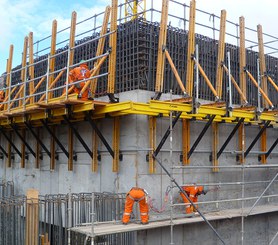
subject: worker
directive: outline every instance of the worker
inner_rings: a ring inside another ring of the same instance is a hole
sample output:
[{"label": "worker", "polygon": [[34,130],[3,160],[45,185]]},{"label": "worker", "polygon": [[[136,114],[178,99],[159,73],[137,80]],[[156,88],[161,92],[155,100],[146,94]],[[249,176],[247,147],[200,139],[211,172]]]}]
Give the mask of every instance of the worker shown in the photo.
[{"label": "worker", "polygon": [[149,208],[147,203],[147,199],[148,193],[144,189],[136,187],[133,187],[127,194],[126,198],[124,214],[123,213],[122,223],[126,225],[129,222],[130,218],[133,208],[134,202],[138,202],[139,203],[141,222],[141,224],[148,224],[149,217],[148,214]]},{"label": "worker", "polygon": [[89,69],[85,60],[82,60],[79,62],[79,66],[74,68],[74,69],[69,72],[69,79],[68,77],[69,84],[74,83],[76,83],[72,86],[74,86],[73,90],[69,93],[77,93],[79,98],[82,100],[93,99],[92,96],[91,91],[89,88],[89,86],[87,87],[83,94],[81,94],[82,89],[87,81],[81,81],[89,78],[91,74]]},{"label": "worker", "polygon": [[0,91],[0,103],[4,101],[5,97],[5,90],[3,89],[1,90]]},{"label": "worker", "polygon": [[[191,201],[194,203],[198,202],[198,196],[202,194],[204,194],[204,195],[208,192],[208,188],[205,186],[198,186],[194,184],[195,185],[183,186],[182,187],[182,188],[186,193]],[[185,195],[181,192],[180,193],[180,194],[183,199],[184,203],[186,203],[185,208],[186,213],[189,214],[197,211],[189,201]],[[197,207],[199,206],[195,205],[197,209]]]}]

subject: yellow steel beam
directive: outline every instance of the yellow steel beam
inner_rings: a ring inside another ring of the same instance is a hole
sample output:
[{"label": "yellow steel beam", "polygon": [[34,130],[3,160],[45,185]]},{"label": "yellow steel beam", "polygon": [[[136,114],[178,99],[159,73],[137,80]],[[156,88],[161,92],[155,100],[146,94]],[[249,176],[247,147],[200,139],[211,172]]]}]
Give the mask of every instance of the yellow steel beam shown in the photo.
[{"label": "yellow steel beam", "polygon": [[222,10],[221,12],[220,25],[219,39],[218,46],[218,58],[217,62],[216,81],[216,91],[220,99],[222,98],[222,94],[223,72],[223,68],[222,63],[224,62],[225,50],[225,41],[226,23],[226,10]]},{"label": "yellow steel beam", "polygon": [[[247,98],[246,81],[246,75],[245,71],[246,65],[246,59],[245,40],[245,21],[244,17],[240,17],[239,19],[240,25],[240,62],[240,86],[242,93],[243,93],[245,98]],[[245,103],[242,99],[241,103],[243,104]]]},{"label": "yellow steel beam", "polygon": [[[53,73],[55,69],[55,57],[52,57],[55,55],[56,49],[57,31],[57,21],[55,20],[53,20],[52,25],[51,46],[50,53],[51,58],[50,59],[49,69],[49,73]],[[52,89],[50,87],[53,82],[54,78],[54,74],[50,74],[49,77],[48,85],[48,89]],[[48,98],[51,99],[53,95],[53,92],[49,92],[48,94]]]},{"label": "yellow steel beam", "polygon": [[156,172],[155,159],[153,157],[154,150],[156,149],[156,117],[151,116],[147,119],[149,119],[149,144],[150,149],[149,154],[149,172],[150,174],[154,174]]},{"label": "yellow steel beam", "polygon": [[27,73],[26,75],[27,69],[26,70],[27,60],[27,56],[28,42],[28,38],[27,35],[24,39],[24,44],[22,58],[22,65],[21,76],[22,86],[21,84],[22,89],[20,91],[19,95],[21,99],[19,101],[19,106],[23,105],[22,104],[22,100],[24,97],[24,88],[26,85],[26,79]]},{"label": "yellow steel beam", "polygon": [[278,87],[272,79],[271,77],[267,76],[268,80],[276,90],[278,93]]},{"label": "yellow steel beam", "polygon": [[212,161],[214,168],[211,170],[214,172],[219,172],[219,170],[218,165],[219,165],[217,156],[219,141],[219,124],[217,122],[213,122],[212,125],[212,143]]},{"label": "yellow steel beam", "polygon": [[108,83],[107,92],[110,94],[114,94],[116,78],[116,62],[117,42],[117,15],[118,1],[116,0],[112,0],[111,22],[110,27],[110,31],[113,32],[110,36],[109,39],[110,54],[108,68],[109,75],[108,76]]},{"label": "yellow steel beam", "polygon": [[112,170],[114,172],[118,172],[119,170],[119,153],[120,135],[120,117],[116,117],[114,118],[113,133],[113,148],[114,154]]},{"label": "yellow steel beam", "polygon": [[[30,31],[28,40],[29,42],[29,75],[31,82],[29,82],[29,95],[31,95],[33,93],[34,89],[34,59],[33,42],[33,32],[31,32]],[[30,97],[30,103],[33,104],[34,102],[34,97]]]},{"label": "yellow steel beam", "polygon": [[[267,81],[267,77],[265,76],[266,72],[266,67],[264,50],[263,35],[262,27],[261,25],[257,25],[258,42],[259,52],[259,60],[261,83],[261,87],[267,97],[268,95],[268,90]],[[263,100],[262,103],[264,108],[267,108],[267,105],[265,100]]]},{"label": "yellow steel beam", "polygon": [[163,0],[162,4],[162,8],[160,25],[159,40],[158,47],[157,64],[156,79],[155,92],[160,93],[158,92],[162,92],[163,88],[164,78],[165,58],[165,52],[163,52],[163,49],[166,48],[167,30],[168,13],[169,5],[169,0]]},{"label": "yellow steel beam", "polygon": [[[107,32],[108,25],[111,8],[110,6],[107,6],[105,11],[104,16],[102,27],[100,34],[100,36],[104,36]],[[96,57],[101,56],[99,55],[103,54],[106,37],[103,37],[99,39],[98,44],[96,55]],[[97,87],[97,78],[95,78],[91,80],[90,86],[92,93],[92,95],[94,98]],[[100,61],[99,58],[94,64],[94,69],[97,67]],[[95,74],[95,76],[99,75],[99,69]],[[91,73],[93,72],[92,70]]]},{"label": "yellow steel beam", "polygon": [[182,143],[183,161],[182,161],[184,165],[188,165],[190,163],[190,159],[188,159],[188,153],[190,150],[190,121],[187,119],[183,119],[182,122]]},{"label": "yellow steel beam", "polygon": [[195,30],[196,2],[197,1],[193,0],[190,3],[190,14],[189,23],[188,42],[187,59],[187,63],[186,82],[186,90],[189,95],[192,96],[193,92],[193,78],[194,66],[194,62],[192,58],[194,56],[195,50]]},{"label": "yellow steel beam", "polygon": [[[261,151],[263,152],[267,152],[267,130],[264,130],[261,137]],[[261,155],[261,161],[264,165],[265,164],[267,163],[265,154],[261,154],[260,157]]]},{"label": "yellow steel beam", "polygon": [[[267,95],[261,87],[259,87],[259,90],[262,95],[264,99],[264,102],[265,100],[272,109],[274,106],[272,102],[270,100]],[[258,88],[258,84],[254,77],[252,75],[249,71],[246,71],[247,74],[250,79],[257,88]]]},{"label": "yellow steel beam", "polygon": [[[9,88],[11,84],[11,80],[10,82],[11,77],[10,74],[12,70],[12,64],[13,56],[14,46],[12,45],[10,45],[9,53],[9,57],[7,65],[7,75],[6,84],[7,88]],[[6,102],[9,98],[10,94],[9,95],[9,91],[8,89],[5,97]],[[4,106],[4,110],[7,110],[8,108],[8,104],[5,104]]]}]

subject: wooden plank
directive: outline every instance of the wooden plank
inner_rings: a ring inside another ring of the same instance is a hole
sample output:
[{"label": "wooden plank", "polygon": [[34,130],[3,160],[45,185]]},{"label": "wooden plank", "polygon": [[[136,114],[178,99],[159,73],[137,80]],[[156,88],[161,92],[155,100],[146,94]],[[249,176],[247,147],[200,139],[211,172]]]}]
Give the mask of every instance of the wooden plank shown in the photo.
[{"label": "wooden plank", "polygon": [[[91,168],[92,172],[97,172],[98,170],[98,138],[96,133],[94,129],[92,132],[92,149],[93,155]],[[95,123],[97,123],[96,120]]]},{"label": "wooden plank", "polygon": [[[26,155],[26,147],[24,143],[24,142],[21,141],[21,155],[22,153],[21,162],[21,166],[19,167],[24,168],[25,168],[25,163],[26,157],[25,159]],[[26,133],[25,129],[22,129],[21,132],[21,134],[24,140],[26,140]]]},{"label": "wooden plank", "polygon": [[[248,100],[247,96],[246,79],[245,66],[246,68],[246,58],[245,39],[245,21],[244,17],[240,17],[239,19],[240,25],[240,55],[239,59],[240,65],[240,88],[244,96]],[[241,99],[241,104],[244,104],[245,102],[242,97]]]},{"label": "wooden plank", "polygon": [[[35,168],[39,169],[40,165],[40,160],[41,150],[41,146],[38,140],[36,140],[36,155],[35,164]],[[40,128],[37,128],[37,135],[39,139],[40,137]]]},{"label": "wooden plank", "polygon": [[239,159],[239,161],[242,165],[243,164],[245,163],[245,159],[243,155],[244,155],[245,147],[245,127],[243,122],[239,127],[238,132],[238,144],[239,148],[238,150],[242,152],[244,152],[238,155]]},{"label": "wooden plank", "polygon": [[[30,31],[28,40],[29,42],[29,74],[30,80],[32,80],[33,81],[29,82],[29,95],[33,94],[34,90],[34,64],[33,66],[34,61],[33,42],[33,32],[31,32]],[[33,104],[34,102],[34,97],[30,97],[30,103]]]},{"label": "wooden plank", "polygon": [[27,35],[24,39],[24,44],[22,58],[22,63],[21,78],[22,84],[20,90],[19,97],[20,99],[18,104],[19,104],[20,107],[23,103],[23,98],[25,99],[24,91],[24,87],[26,87],[26,81],[27,73],[26,75],[27,69],[26,70],[27,60],[27,55],[28,43],[28,39]]},{"label": "wooden plank", "polygon": [[156,172],[156,168],[155,159],[153,158],[153,154],[156,148],[156,117],[150,116],[149,117],[149,146],[151,150],[149,152],[149,172],[150,174],[154,174]]},{"label": "wooden plank", "polygon": [[213,122],[212,125],[212,160],[213,166],[215,166],[216,167],[211,170],[214,172],[219,172],[219,168],[217,167],[219,164],[217,156],[219,141],[219,124],[217,122]]},{"label": "wooden plank", "polygon": [[71,49],[70,51],[69,64],[70,66],[73,65],[74,59],[74,49],[73,49],[75,45],[75,39],[76,27],[77,17],[77,13],[74,11],[73,10],[71,17],[71,22],[70,33],[69,48]]},{"label": "wooden plank", "polygon": [[[10,86],[11,86],[10,75],[12,68],[12,64],[13,56],[14,46],[12,45],[10,45],[9,54],[9,58],[7,64],[7,74],[6,85],[8,89]],[[4,101],[7,101],[10,95],[10,89],[7,90],[6,96]],[[7,110],[8,108],[8,104],[4,104],[4,110]],[[3,105],[3,103],[0,107],[1,110]]]},{"label": "wooden plank", "polygon": [[74,155],[73,146],[73,131],[71,127],[69,125],[68,127],[68,151],[69,155],[68,162],[68,171],[73,171],[73,153]]},{"label": "wooden plank", "polygon": [[113,133],[113,149],[114,153],[113,164],[112,171],[114,172],[118,172],[119,170],[119,153],[120,135],[120,117],[116,117],[114,118]]},{"label": "wooden plank", "polygon": [[[261,137],[261,151],[263,152],[267,152],[267,130],[264,130]],[[265,164],[267,163],[265,154],[261,154],[260,157],[261,155],[261,161],[264,165]],[[262,127],[261,125],[260,127]]]},{"label": "wooden plank", "polygon": [[190,149],[190,121],[186,119],[182,119],[182,157],[183,155],[182,161],[183,165],[187,165],[190,164],[190,159],[188,159],[188,153]]},{"label": "wooden plank", "polygon": [[[50,170],[55,170],[55,162],[56,158],[55,160],[56,155],[55,146],[55,141],[54,137],[51,136],[50,143],[50,151],[51,155],[50,160]],[[54,135],[56,132],[56,126],[54,125],[50,127],[52,128],[51,129]]]}]

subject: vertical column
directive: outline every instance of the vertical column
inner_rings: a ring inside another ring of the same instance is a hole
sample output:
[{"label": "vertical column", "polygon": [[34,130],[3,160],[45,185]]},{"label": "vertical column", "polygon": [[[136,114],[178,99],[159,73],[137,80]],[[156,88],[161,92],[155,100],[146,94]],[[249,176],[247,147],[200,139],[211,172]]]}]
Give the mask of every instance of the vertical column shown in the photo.
[{"label": "vertical column", "polygon": [[[267,152],[267,130],[264,130],[261,137],[261,151],[263,152]],[[259,155],[261,156],[261,161],[264,165],[265,164],[267,163],[266,159],[266,155],[264,154]]]},{"label": "vertical column", "polygon": [[[33,43],[33,32],[31,32],[30,31],[28,40],[29,42],[29,77],[31,81],[30,80],[29,87],[29,95],[32,95],[34,92],[34,60]],[[34,99],[33,95],[30,99],[30,104],[32,104],[34,103]]]},{"label": "vertical column", "polygon": [[150,149],[149,156],[149,172],[150,174],[154,174],[156,170],[155,165],[155,158],[154,160],[153,155],[156,145],[156,121],[156,117],[150,116],[149,119],[149,144]]},{"label": "vertical column", "polygon": [[[246,98],[247,98],[246,83],[246,75],[245,71],[246,65],[246,59],[245,40],[245,21],[244,17],[240,17],[239,21],[240,23],[240,87],[242,92],[245,97]],[[244,104],[245,102],[241,97],[241,104]]]},{"label": "vertical column", "polygon": [[[10,45],[9,56],[7,67],[7,75],[6,84],[7,88],[8,88],[11,86],[11,82],[12,83],[10,74],[12,70],[12,66],[13,54],[14,46],[12,45]],[[7,89],[6,97],[9,98],[10,94],[10,90],[11,89]],[[7,110],[8,108],[8,104],[5,104],[4,106],[4,110]]]},{"label": "vertical column", "polygon": [[[36,157],[35,162],[36,160],[35,164],[35,168],[39,169],[40,165],[41,148],[40,144],[38,140],[36,140]],[[37,128],[37,135],[39,139],[40,137],[40,128]]]},{"label": "vertical column", "polygon": [[27,68],[26,70],[27,60],[27,55],[28,41],[28,37],[25,37],[24,40],[24,44],[22,58],[22,63],[21,78],[22,84],[20,89],[21,91],[19,96],[20,98],[19,102],[19,106],[22,106],[23,99],[25,96],[24,92],[25,93],[26,92],[24,88],[25,85],[26,87],[26,76]]},{"label": "vertical column", "polygon": [[218,164],[218,160],[217,156],[219,141],[219,124],[217,122],[213,122],[212,125],[212,131],[213,135],[212,140],[213,138],[212,147],[212,162],[214,167],[215,165],[215,168],[213,168],[213,172],[219,172]]},{"label": "vertical column", "polygon": [[68,127],[68,151],[69,155],[68,162],[68,171],[72,171],[73,169],[73,156],[74,152],[73,151],[73,131],[71,127]]},{"label": "vertical column", "polygon": [[[55,159],[56,155],[55,146],[55,142],[54,137],[51,136],[50,143],[50,151],[51,155],[50,160],[50,170],[55,170]],[[55,135],[56,127],[55,125],[54,125],[50,128],[52,128],[52,131]]]},{"label": "vertical column", "polygon": [[[22,140],[21,145],[21,155],[22,153],[21,162],[21,168],[25,168],[26,152],[26,148],[24,143]],[[25,129],[22,129],[21,132],[21,134],[24,140],[25,140],[26,136],[26,132]]]},{"label": "vertical column", "polygon": [[113,132],[113,146],[114,154],[113,163],[113,167],[112,171],[114,172],[118,172],[119,170],[119,152],[120,134],[120,122],[119,117],[115,117],[114,119]]},{"label": "vertical column", "polygon": [[98,170],[98,138],[96,133],[94,129],[92,132],[92,146],[93,150],[92,148],[93,155],[91,168],[92,172],[97,172]]},{"label": "vertical column", "polygon": [[182,119],[182,153],[183,151],[182,155],[183,157],[182,161],[184,165],[188,165],[190,163],[190,159],[188,159],[188,153],[190,149],[190,121],[187,119]]},{"label": "vertical column", "polygon": [[77,13],[74,11],[72,12],[71,21],[70,33],[69,48],[71,49],[70,51],[69,64],[70,66],[73,65],[74,60],[74,56],[75,50],[74,51],[75,43],[75,39],[76,27],[77,17]]},{"label": "vertical column", "polygon": [[243,123],[239,126],[239,130],[238,141],[239,151],[242,152],[238,155],[239,159],[239,162],[242,164],[246,163],[245,162],[244,154],[245,148],[245,130],[244,123]]},{"label": "vertical column", "polygon": [[[8,155],[7,162],[7,167],[10,168],[11,168],[12,165],[11,160],[12,162],[12,157],[11,146],[10,142],[6,142],[8,143],[7,149],[8,147],[7,151]],[[9,133],[9,137],[11,138],[12,137],[12,133],[10,131]]]},{"label": "vertical column", "polygon": [[192,58],[193,55],[194,57],[195,49],[195,28],[196,2],[197,1],[193,0],[190,3],[190,14],[189,23],[188,42],[187,59],[187,63],[186,82],[186,90],[189,95],[192,96],[193,92],[193,79],[194,65],[194,61]]}]

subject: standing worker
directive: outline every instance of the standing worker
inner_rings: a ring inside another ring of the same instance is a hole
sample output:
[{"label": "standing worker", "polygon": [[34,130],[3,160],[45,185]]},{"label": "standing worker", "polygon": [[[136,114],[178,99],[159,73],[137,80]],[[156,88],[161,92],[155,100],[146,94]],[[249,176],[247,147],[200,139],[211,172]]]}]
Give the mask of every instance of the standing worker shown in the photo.
[{"label": "standing worker", "polygon": [[[208,192],[208,188],[205,186],[198,186],[194,184],[195,185],[183,186],[182,187],[182,188],[186,193],[191,201],[194,203],[198,202],[198,196],[202,194],[204,194],[204,195]],[[183,199],[184,203],[186,203],[185,208],[186,206],[186,213],[189,214],[197,211],[193,206],[182,192],[180,192],[180,194]],[[196,205],[195,205],[196,207],[198,206]]]},{"label": "standing worker", "polygon": [[[81,98],[81,100],[93,99],[88,85],[87,89],[83,92],[85,93],[81,94],[82,89],[87,81],[82,81],[83,80],[90,78],[91,74],[89,69],[85,60],[81,60],[79,63],[80,65],[69,72],[69,84],[74,83],[76,83],[74,84],[73,85],[74,87],[69,94],[72,93],[76,93],[78,94],[78,98]],[[81,82],[80,82],[77,81],[81,81]],[[74,82],[78,82],[78,83],[77,83]]]},{"label": "standing worker", "polygon": [[122,223],[126,225],[129,222],[131,213],[132,213],[134,202],[138,202],[139,203],[141,222],[141,224],[148,224],[149,217],[148,214],[149,208],[147,203],[147,199],[148,193],[144,189],[136,187],[133,187],[127,194],[126,198],[124,214],[123,213]]}]

